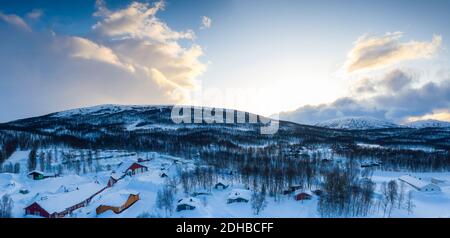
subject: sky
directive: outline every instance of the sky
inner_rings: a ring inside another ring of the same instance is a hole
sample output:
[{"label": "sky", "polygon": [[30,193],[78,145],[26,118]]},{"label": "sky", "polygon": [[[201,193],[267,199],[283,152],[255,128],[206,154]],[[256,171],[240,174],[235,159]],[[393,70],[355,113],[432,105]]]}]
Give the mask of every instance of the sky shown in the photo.
[{"label": "sky", "polygon": [[188,104],[239,109],[265,115],[279,116],[283,119],[309,124],[340,117],[365,116],[401,123],[424,119],[450,120],[450,67],[448,47],[450,38],[449,17],[450,2],[442,0],[421,1],[415,0],[377,1],[349,0],[345,1],[267,0],[177,0],[155,1],[84,0],[72,1],[42,0],[1,0],[0,8],[0,122],[4,122],[79,107],[107,104]]}]

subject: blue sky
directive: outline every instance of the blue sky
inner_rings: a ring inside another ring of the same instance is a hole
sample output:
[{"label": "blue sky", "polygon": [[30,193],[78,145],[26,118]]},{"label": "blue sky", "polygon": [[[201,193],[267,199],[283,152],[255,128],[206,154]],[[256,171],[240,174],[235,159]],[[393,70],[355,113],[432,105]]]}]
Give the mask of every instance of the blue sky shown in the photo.
[{"label": "blue sky", "polygon": [[[448,61],[449,17],[450,1],[429,1],[374,1],[350,0],[346,1],[254,0],[166,0],[163,7],[157,9],[154,1],[138,1],[141,5],[133,5],[133,1],[106,0],[100,3],[93,0],[74,1],[2,0],[0,4],[0,49],[13,55],[2,54],[0,69],[6,73],[0,79],[0,85],[8,92],[0,95],[0,122],[77,107],[106,103],[134,104],[187,103],[235,108],[268,115],[286,111],[286,118],[303,123],[311,123],[336,117],[365,115],[398,122],[429,118],[449,120],[448,102],[445,96],[449,72]],[[140,12],[129,16],[125,10],[144,9],[156,9],[146,20]],[[420,98],[429,87],[438,88],[430,95],[442,93],[443,98]],[[405,82],[400,91],[391,91],[392,82]],[[418,105],[404,105],[405,98],[416,98]],[[202,26],[202,16],[212,20],[209,27]],[[374,86],[368,91],[360,90],[362,84]],[[26,24],[26,33],[20,30],[20,20]],[[227,96],[228,90],[245,97]],[[117,27],[125,21],[128,27]],[[182,90],[182,97],[173,91]],[[351,104],[338,103],[350,100]]]}]

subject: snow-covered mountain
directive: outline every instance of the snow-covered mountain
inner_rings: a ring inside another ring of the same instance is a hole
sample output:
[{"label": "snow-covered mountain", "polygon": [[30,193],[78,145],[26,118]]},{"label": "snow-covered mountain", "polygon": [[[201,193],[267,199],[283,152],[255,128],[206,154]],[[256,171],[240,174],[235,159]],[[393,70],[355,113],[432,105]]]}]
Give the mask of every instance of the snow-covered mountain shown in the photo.
[{"label": "snow-covered mountain", "polygon": [[316,124],[316,126],[337,129],[359,130],[374,129],[394,128],[398,128],[402,126],[400,126],[390,122],[381,120],[375,118],[369,117],[345,117],[325,121]]},{"label": "snow-covered mountain", "polygon": [[[104,147],[117,149],[134,148],[165,151],[176,147],[180,150],[184,150],[186,145],[200,148],[207,145],[238,147],[243,146],[257,146],[304,141],[311,143],[347,143],[351,141],[359,142],[369,141],[374,144],[378,143],[405,144],[411,143],[429,146],[447,146],[450,142],[450,128],[431,128],[419,129],[402,126],[372,118],[364,117],[343,118],[319,123],[315,126],[302,125],[287,121],[279,121],[279,129],[275,135],[261,135],[260,130],[264,125],[260,123],[185,123],[177,124],[171,119],[172,105],[140,106],[103,105],[93,107],[76,109],[0,124],[0,141],[5,138],[24,140],[28,143],[34,143],[63,144],[80,147]],[[346,130],[334,130],[334,128],[344,129]],[[196,114],[192,112],[192,118]],[[251,114],[247,112],[246,117]]]},{"label": "snow-covered mountain", "polygon": [[419,128],[417,129],[426,128],[450,128],[450,122],[429,119],[427,120],[422,120],[411,122],[406,124],[406,126],[413,128]]}]

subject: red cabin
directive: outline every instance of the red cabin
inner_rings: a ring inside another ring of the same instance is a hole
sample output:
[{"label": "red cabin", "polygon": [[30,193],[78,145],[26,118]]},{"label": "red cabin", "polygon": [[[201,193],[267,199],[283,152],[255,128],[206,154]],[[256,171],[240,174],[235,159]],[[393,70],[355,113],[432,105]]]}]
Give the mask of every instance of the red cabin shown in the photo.
[{"label": "red cabin", "polygon": [[294,197],[295,200],[298,201],[306,200],[310,200],[312,197],[311,195],[305,192],[300,192],[302,193],[297,193]]},{"label": "red cabin", "polygon": [[34,202],[34,203],[25,208],[25,214],[27,215],[42,216],[40,217],[50,218],[50,214],[36,202]]},{"label": "red cabin", "polygon": [[108,181],[107,186],[108,187],[112,187],[116,182],[117,184],[118,179],[117,179],[112,176],[111,175]]},{"label": "red cabin", "polygon": [[126,174],[131,176],[136,174],[141,173],[148,171],[148,168],[145,166],[138,163],[133,163],[132,165],[128,167],[125,171],[125,175]]}]

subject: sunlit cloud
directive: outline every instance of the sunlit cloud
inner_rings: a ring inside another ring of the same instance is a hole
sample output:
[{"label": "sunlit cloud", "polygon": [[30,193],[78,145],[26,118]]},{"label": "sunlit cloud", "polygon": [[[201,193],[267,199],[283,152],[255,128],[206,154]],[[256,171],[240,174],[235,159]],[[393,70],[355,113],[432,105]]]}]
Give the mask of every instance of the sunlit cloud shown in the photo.
[{"label": "sunlit cloud", "polygon": [[101,62],[107,63],[127,69],[134,73],[134,69],[132,65],[127,65],[119,60],[118,56],[110,48],[97,44],[90,40],[80,37],[67,37],[59,40],[60,43],[62,43],[61,47],[65,48],[70,56],[75,58],[79,58],[87,60],[93,60]]},{"label": "sunlit cloud", "polygon": [[435,112],[421,116],[413,117],[409,117],[404,121],[408,122],[411,122],[423,120],[434,120],[445,121],[450,122],[450,111],[446,110],[445,111]]},{"label": "sunlit cloud", "polygon": [[118,38],[144,38],[155,41],[162,42],[173,41],[181,39],[192,39],[195,37],[195,33],[191,30],[183,31],[174,31],[165,23],[155,16],[159,11],[163,10],[165,5],[163,0],[151,5],[147,3],[133,2],[126,8],[115,11],[112,11],[107,8],[102,1],[98,1],[96,5],[97,7],[97,12],[93,15],[101,18],[101,20],[94,25],[93,29],[100,34],[106,36]]},{"label": "sunlit cloud", "polygon": [[404,34],[400,32],[396,32],[394,33],[387,33],[383,36],[363,36],[358,39],[349,53],[345,65],[345,69],[350,73],[362,70],[366,70],[377,69],[405,61],[410,60],[428,58],[433,57],[441,45],[442,41],[442,37],[438,35],[433,36],[433,39],[429,42],[420,42],[416,41],[404,42],[400,41]]},{"label": "sunlit cloud", "polygon": [[[0,52],[0,70],[6,80],[0,80],[0,87],[7,92],[8,102],[0,102],[0,107],[23,107],[25,102],[29,107],[40,108],[45,107],[48,112],[74,107],[109,103],[128,104],[157,104],[190,103],[188,94],[198,88],[199,82],[197,78],[206,71],[207,65],[200,60],[204,53],[202,47],[194,43],[194,34],[191,30],[181,31],[173,30],[155,15],[165,7],[163,1],[152,4],[134,2],[123,8],[111,10],[101,1],[97,1],[95,15],[97,20],[89,34],[81,36],[56,33],[51,30],[33,30],[20,16],[0,14]],[[26,98],[33,97],[33,102],[21,100],[24,96],[15,89],[19,84],[24,88],[39,88],[39,93],[30,92]]]},{"label": "sunlit cloud", "polygon": [[442,119],[446,120],[447,112],[437,113],[450,107],[450,79],[443,79],[440,83],[432,82],[428,82],[423,85],[415,87],[413,83],[416,79],[416,75],[407,73],[397,69],[386,73],[383,77],[377,78],[365,78],[358,84],[352,87],[354,95],[340,98],[330,103],[326,103],[319,105],[309,105],[303,106],[293,111],[280,114],[282,119],[295,121],[300,123],[311,124],[341,117],[349,117],[368,116],[384,120],[388,120],[400,123],[409,120],[416,120],[421,118]]}]

